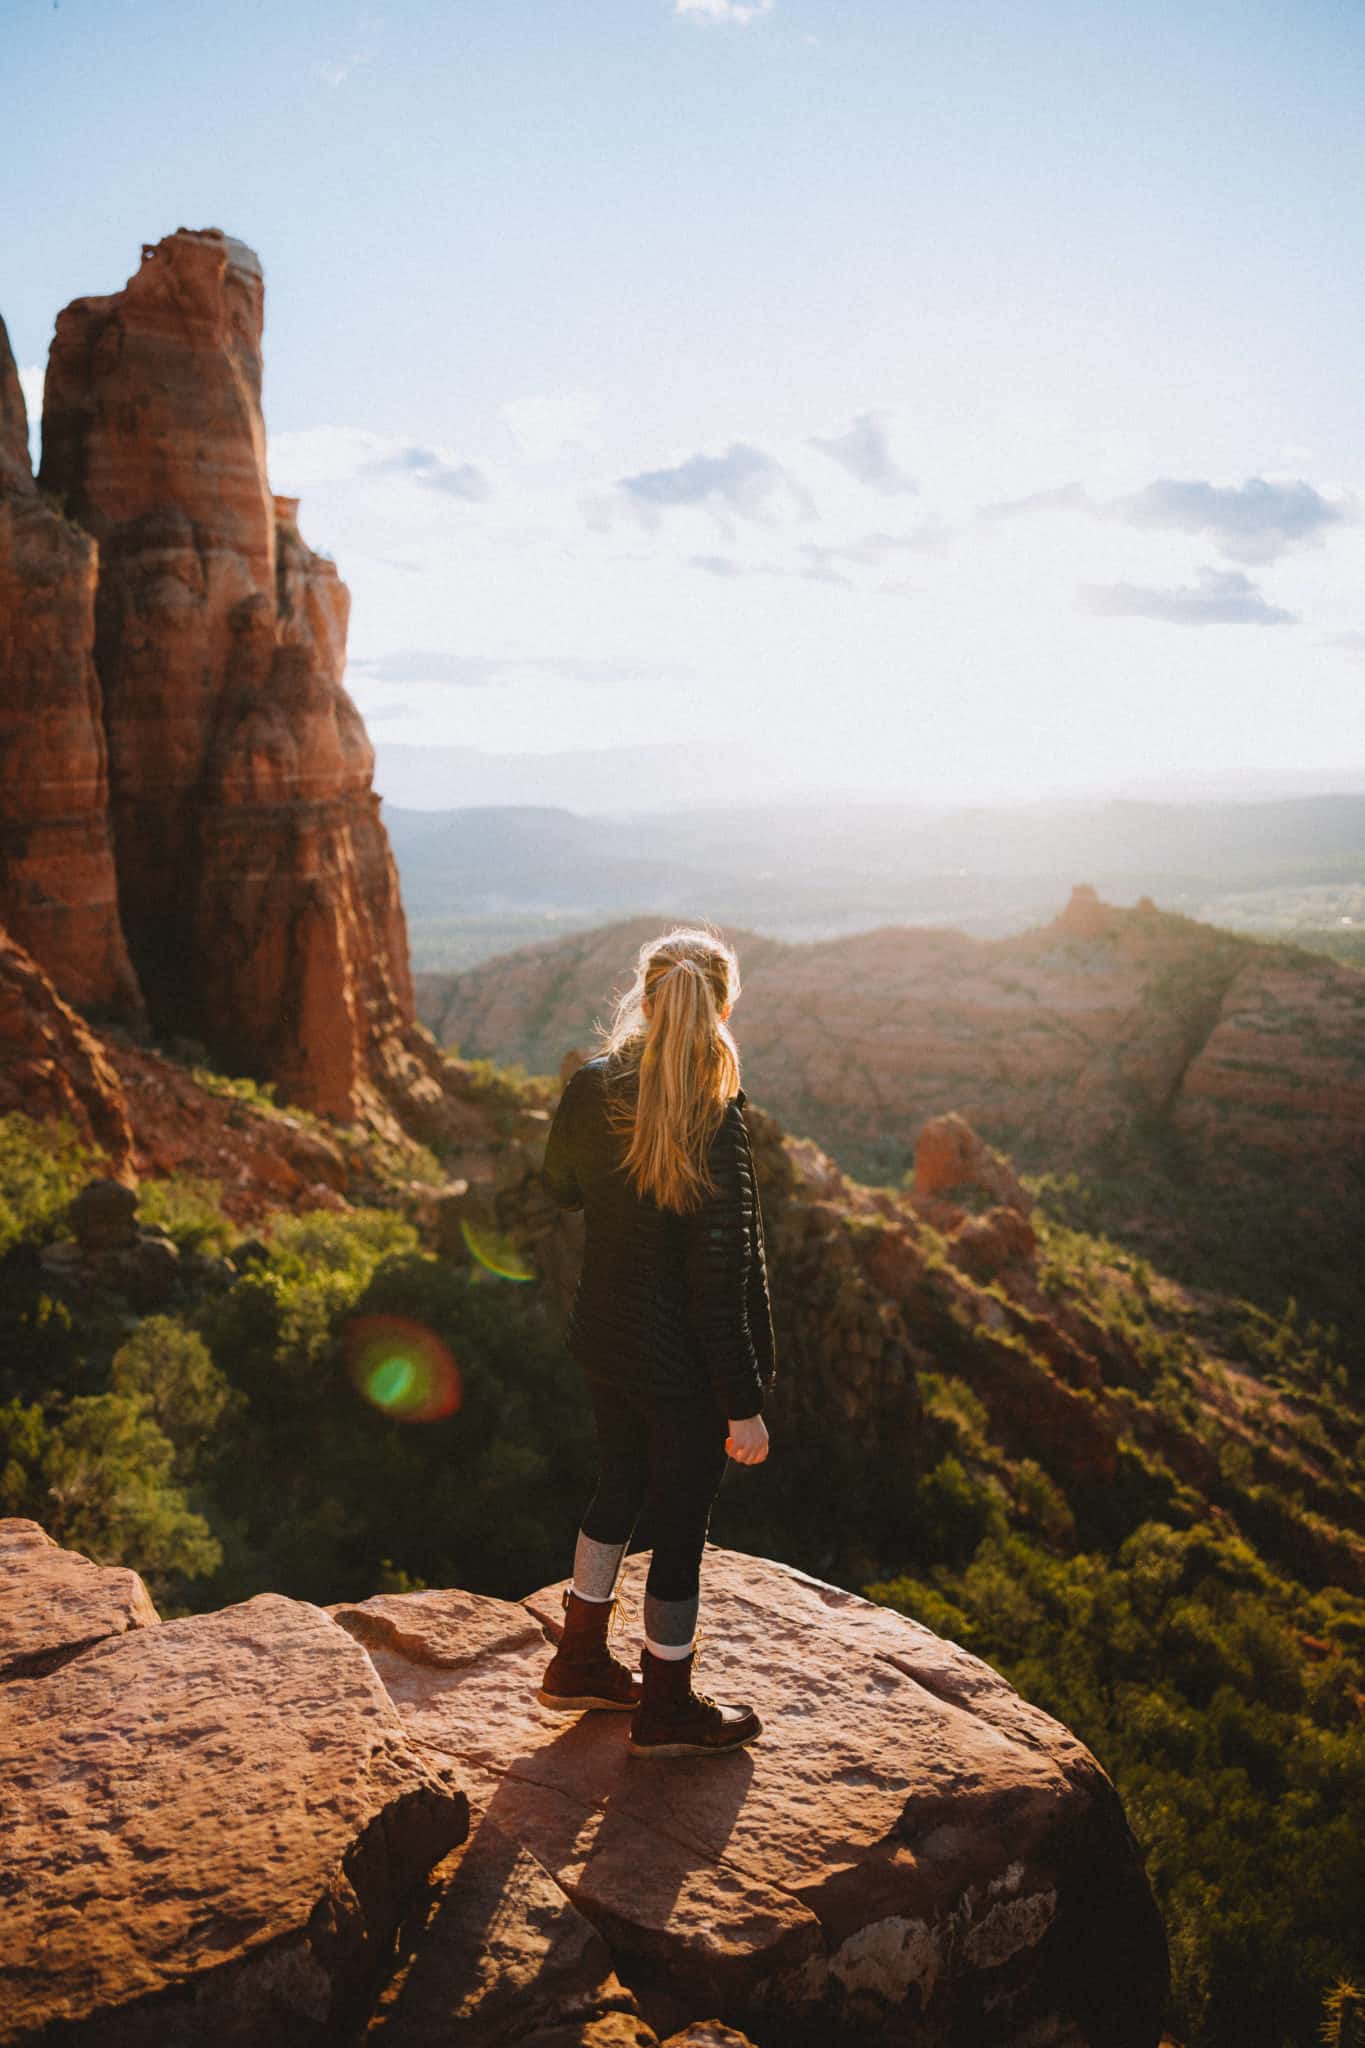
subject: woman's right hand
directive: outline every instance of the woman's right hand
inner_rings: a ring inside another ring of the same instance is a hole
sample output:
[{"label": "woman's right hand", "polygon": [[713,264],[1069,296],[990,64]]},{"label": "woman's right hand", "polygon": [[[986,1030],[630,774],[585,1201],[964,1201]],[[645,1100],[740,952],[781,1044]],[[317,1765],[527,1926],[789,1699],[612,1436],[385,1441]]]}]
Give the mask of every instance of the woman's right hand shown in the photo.
[{"label": "woman's right hand", "polygon": [[748,1465],[757,1465],[767,1458],[769,1446],[768,1430],[760,1414],[747,1418],[729,1420],[729,1432],[725,1447],[728,1455],[733,1461]]}]

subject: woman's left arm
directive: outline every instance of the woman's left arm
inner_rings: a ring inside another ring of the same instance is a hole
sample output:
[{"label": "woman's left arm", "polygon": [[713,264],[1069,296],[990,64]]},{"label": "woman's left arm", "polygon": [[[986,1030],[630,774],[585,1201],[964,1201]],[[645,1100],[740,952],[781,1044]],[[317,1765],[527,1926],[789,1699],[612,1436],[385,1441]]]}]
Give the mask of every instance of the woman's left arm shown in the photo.
[{"label": "woman's left arm", "polygon": [[746,1280],[748,1322],[758,1371],[765,1398],[771,1395],[775,1381],[775,1346],[766,1263],[766,1252],[759,1185],[754,1172],[754,1240],[753,1253]]},{"label": "woman's left arm", "polygon": [[748,1310],[755,1249],[755,1183],[747,1130],[739,1108],[732,1102],[727,1108],[707,1157],[715,1187],[686,1218],[689,1317],[701,1358],[720,1405],[730,1420],[750,1418],[762,1413],[763,1391]]}]

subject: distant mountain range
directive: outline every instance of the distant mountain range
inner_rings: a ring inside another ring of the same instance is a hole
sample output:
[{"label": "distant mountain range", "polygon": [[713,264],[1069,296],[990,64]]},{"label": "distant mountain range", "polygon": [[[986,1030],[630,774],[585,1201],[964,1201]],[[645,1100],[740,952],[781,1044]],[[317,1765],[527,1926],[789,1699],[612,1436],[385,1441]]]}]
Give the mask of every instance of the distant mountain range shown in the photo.
[{"label": "distant mountain range", "polygon": [[[907,800],[903,779],[892,776],[883,784],[838,785],[824,777],[813,781],[809,767],[783,759],[778,735],[757,743],[744,736],[506,752],[466,745],[401,743],[376,736],[375,785],[386,801],[404,809],[445,810],[475,805],[533,804],[620,815],[732,805],[834,804],[903,806]],[[1029,793],[982,789],[965,762],[959,785],[920,790],[914,799],[935,815],[965,808],[1020,807],[1026,802],[1099,804],[1119,796],[1153,804],[1242,803],[1317,796],[1325,776],[1300,770],[1229,772],[1213,761],[1193,765],[1183,778],[1125,779],[1122,789],[1036,787]],[[1365,767],[1341,764],[1330,779],[1336,791],[1365,792]],[[356,659],[347,678],[360,697],[373,662]]]},{"label": "distant mountain range", "polygon": [[1270,933],[1365,932],[1365,795],[1344,793],[1262,802],[1155,803],[1128,801],[933,814],[910,805],[831,803],[739,805],[625,815],[587,815],[555,806],[490,805],[439,812],[384,808],[401,876],[416,967],[459,968],[522,944],[632,914],[711,918],[789,940],[821,939],[889,923],[949,926],[981,936],[1003,936],[1046,920],[1076,881],[1092,883],[1109,902],[1133,904],[1146,894],[1167,908],[1233,927]]}]

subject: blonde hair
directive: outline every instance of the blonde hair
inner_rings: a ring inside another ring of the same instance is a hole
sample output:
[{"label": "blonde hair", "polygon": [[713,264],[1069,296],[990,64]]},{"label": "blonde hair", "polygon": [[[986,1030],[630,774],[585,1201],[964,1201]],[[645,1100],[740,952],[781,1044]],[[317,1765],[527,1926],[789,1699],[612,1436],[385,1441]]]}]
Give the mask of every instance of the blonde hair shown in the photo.
[{"label": "blonde hair", "polygon": [[603,1050],[616,1058],[618,1080],[638,1079],[638,1088],[608,1093],[608,1122],[621,1135],[630,1137],[623,1163],[636,1192],[651,1195],[659,1206],[681,1212],[694,1208],[715,1187],[707,1166],[707,1153],[729,1099],[740,1089],[739,1051],[720,1013],[740,994],[739,959],[719,933],[707,926],[679,926],[644,944],[638,953],[634,981],[617,1002],[612,1022],[603,1034]]}]

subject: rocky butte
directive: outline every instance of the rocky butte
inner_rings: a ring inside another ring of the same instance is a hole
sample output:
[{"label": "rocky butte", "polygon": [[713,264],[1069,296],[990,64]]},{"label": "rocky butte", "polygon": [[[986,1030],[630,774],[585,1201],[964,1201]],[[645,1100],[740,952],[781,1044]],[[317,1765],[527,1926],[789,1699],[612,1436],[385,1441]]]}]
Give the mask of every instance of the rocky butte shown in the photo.
[{"label": "rocky butte", "polygon": [[41,492],[29,476],[22,403],[7,347],[0,362],[0,792],[6,820],[0,858],[0,915],[67,999],[135,1016],[144,1004],[155,1030],[199,1039],[228,1070],[275,1081],[290,1100],[341,1118],[399,1112],[441,1121],[439,1059],[415,1020],[398,880],[372,785],[373,749],[342,682],[349,600],[334,564],[308,549],[298,534],[296,503],[270,492],[261,401],[264,280],[255,254],[223,232],[181,230],[148,247],[123,292],[76,301],[59,316],[45,384]]},{"label": "rocky butte", "polygon": [[39,958],[73,1002],[133,1012],[141,1002],[121,927],[110,821],[102,694],[93,659],[97,550],[93,540],[41,495],[31,473],[25,405],[5,327],[0,321],[0,906],[12,937]]},{"label": "rocky butte", "polygon": [[[7,1787],[5,1913],[0,1928],[0,2044],[59,2040],[76,2048],[276,2048],[295,2043],[568,2048],[822,2048],[922,2043],[948,2048],[1155,2048],[1167,1973],[1163,1932],[1110,1780],[1063,1726],[1019,1698],[991,1667],[912,1621],[784,1566],[713,1550],[708,1559],[716,1686],[743,1686],[770,1722],[761,1743],[732,1757],[663,1766],[627,1756],[620,1717],[596,1712],[565,1723],[532,1698],[560,1612],[557,1587],[512,1604],[454,1590],[383,1596],[330,1610],[268,1593],[219,1612],[161,1623],[137,1575],[58,1549],[32,1521],[0,1521],[0,1772]],[[644,1559],[634,1560],[627,1596],[638,1607]]]}]

